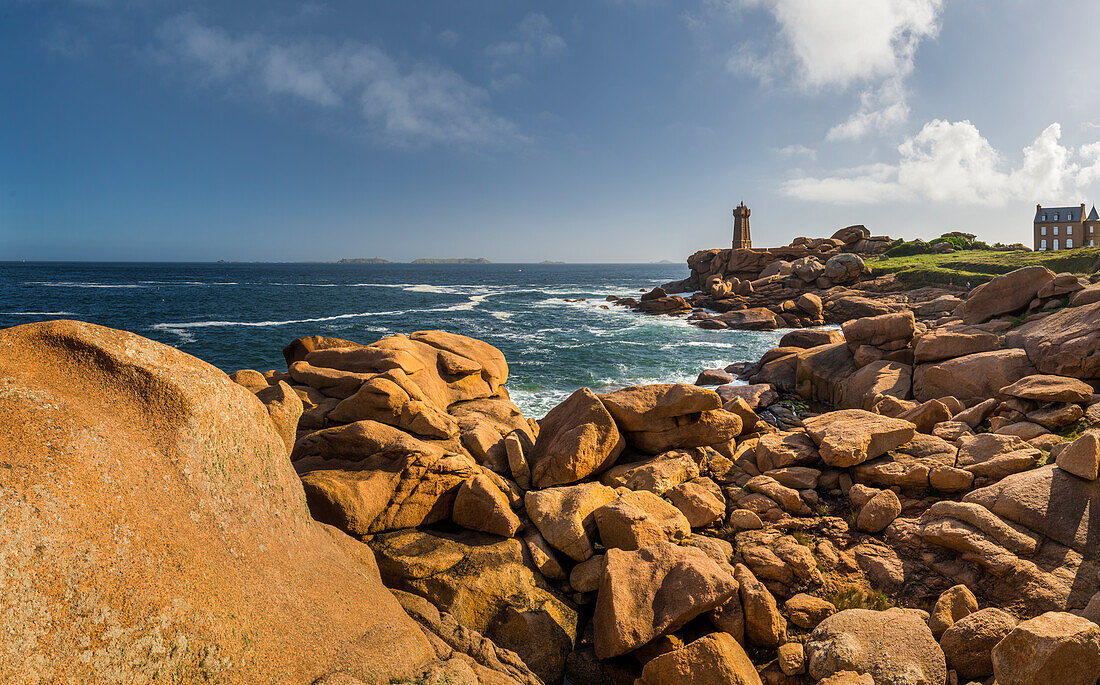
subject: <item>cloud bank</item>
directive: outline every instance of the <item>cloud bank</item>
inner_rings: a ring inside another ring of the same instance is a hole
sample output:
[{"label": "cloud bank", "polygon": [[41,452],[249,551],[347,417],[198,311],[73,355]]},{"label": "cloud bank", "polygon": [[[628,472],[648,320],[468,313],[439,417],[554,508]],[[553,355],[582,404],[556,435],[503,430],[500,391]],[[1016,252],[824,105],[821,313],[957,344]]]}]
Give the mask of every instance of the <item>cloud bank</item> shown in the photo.
[{"label": "cloud bank", "polygon": [[316,41],[284,41],[259,33],[234,35],[217,26],[206,25],[193,14],[180,14],[163,23],[159,30],[157,54],[163,63],[178,67],[205,87],[218,88],[232,94],[277,101],[292,101],[348,120],[378,143],[402,147],[498,145],[523,140],[514,123],[491,112],[486,91],[474,85],[449,68],[431,63],[399,61],[372,44],[349,41],[337,45]]},{"label": "cloud bank", "polygon": [[1054,201],[1077,193],[1100,177],[1100,141],[1073,149],[1061,145],[1061,124],[1051,123],[1023,152],[1023,162],[1016,168],[1007,168],[1004,158],[970,121],[949,122],[937,119],[926,124],[917,135],[906,139],[898,148],[899,160],[894,164],[878,164],[845,170],[831,176],[798,178],[787,182],[783,188],[785,194],[798,199],[834,204],[870,204],[888,201],[915,202],[924,201],[993,206],[1002,205],[1011,199],[1027,198],[1029,202]]}]

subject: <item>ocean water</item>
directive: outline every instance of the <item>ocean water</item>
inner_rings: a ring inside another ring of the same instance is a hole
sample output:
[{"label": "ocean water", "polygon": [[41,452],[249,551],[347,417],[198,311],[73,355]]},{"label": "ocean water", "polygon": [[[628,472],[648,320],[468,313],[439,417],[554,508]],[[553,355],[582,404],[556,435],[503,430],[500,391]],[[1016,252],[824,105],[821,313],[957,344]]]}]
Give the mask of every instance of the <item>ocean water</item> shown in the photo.
[{"label": "ocean water", "polygon": [[686,265],[547,265],[525,264],[454,265],[364,264],[16,263],[0,263],[0,328],[55,318],[77,319],[126,330],[169,344],[230,372],[243,368],[286,370],[280,350],[294,338],[315,333],[369,343],[387,335],[437,328],[486,340],[503,351],[510,365],[509,391],[525,415],[538,418],[580,386],[600,392],[632,384],[659,382],[692,382],[702,369],[756,359],[785,332],[709,331],[690,326],[681,318],[643,316],[603,301],[607,295],[631,295],[688,275]]}]

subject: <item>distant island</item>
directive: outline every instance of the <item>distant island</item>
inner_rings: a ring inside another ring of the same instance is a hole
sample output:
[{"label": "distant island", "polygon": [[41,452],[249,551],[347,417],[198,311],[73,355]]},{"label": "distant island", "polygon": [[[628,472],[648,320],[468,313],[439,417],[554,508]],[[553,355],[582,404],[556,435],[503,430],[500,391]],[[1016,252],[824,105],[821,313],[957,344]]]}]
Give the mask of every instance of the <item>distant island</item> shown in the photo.
[{"label": "distant island", "polygon": [[544,260],[538,263],[544,265],[560,265],[567,263],[563,261],[549,260]]},{"label": "distant island", "polygon": [[345,258],[338,260],[337,264],[387,264],[394,263],[389,260],[377,257],[373,257],[369,258]]},{"label": "distant island", "polygon": [[417,258],[410,263],[415,264],[490,264],[489,260],[482,258]]}]

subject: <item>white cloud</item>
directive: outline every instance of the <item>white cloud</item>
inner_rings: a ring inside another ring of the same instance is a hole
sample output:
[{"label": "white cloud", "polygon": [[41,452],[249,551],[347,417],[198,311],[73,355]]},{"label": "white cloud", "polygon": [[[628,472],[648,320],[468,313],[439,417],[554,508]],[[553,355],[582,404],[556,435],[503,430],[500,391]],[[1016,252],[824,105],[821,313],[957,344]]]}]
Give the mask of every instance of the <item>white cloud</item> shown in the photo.
[{"label": "white cloud", "polygon": [[816,160],[817,156],[816,150],[800,144],[792,144],[776,150],[781,157],[788,159],[801,158],[812,160]]},{"label": "white cloud", "polygon": [[841,171],[831,176],[798,178],[786,183],[783,189],[786,194],[800,199],[835,204],[868,204],[886,201],[925,201],[974,205],[1000,205],[1011,199],[1023,197],[1050,202],[1078,191],[1100,177],[1100,142],[1082,146],[1075,151],[1060,144],[1061,126],[1057,123],[1051,124],[1024,150],[1022,163],[1015,169],[1007,168],[1003,157],[970,121],[951,122],[933,119],[915,136],[907,139],[898,147],[899,161],[895,165],[882,164]]},{"label": "white cloud", "polygon": [[233,35],[220,28],[203,24],[192,14],[183,14],[166,21],[159,30],[159,57],[166,63],[184,67],[205,85],[262,98],[288,98],[336,116],[348,117],[377,141],[399,146],[499,144],[522,139],[513,123],[490,112],[486,91],[471,84],[453,70],[429,63],[401,63],[374,45],[354,42],[332,45],[319,42],[281,42],[261,34]]},{"label": "white cloud", "polygon": [[485,50],[487,55],[497,58],[534,57],[554,57],[566,51],[567,47],[566,41],[554,31],[553,24],[544,14],[530,13],[520,21],[514,33],[513,39],[489,45]]},{"label": "white cloud", "polygon": [[872,132],[889,130],[901,125],[908,119],[910,112],[904,85],[900,76],[888,80],[877,87],[863,91],[860,96],[860,109],[847,120],[830,128],[826,136],[827,141],[851,140],[860,138]]},{"label": "white cloud", "polygon": [[749,74],[766,84],[781,80],[789,81],[809,93],[829,89],[845,90],[860,87],[860,108],[852,117],[829,130],[828,140],[850,139],[894,127],[908,119],[909,110],[904,80],[913,71],[916,50],[921,42],[938,34],[943,0],[735,0],[724,5],[738,11],[753,8],[763,8],[770,12],[779,27],[776,40],[766,42],[767,50],[754,45],[742,46],[727,63],[732,70]]},{"label": "white cloud", "polygon": [[1079,148],[1078,152],[1082,160],[1082,166],[1078,173],[1076,181],[1079,186],[1087,186],[1100,179],[1100,142],[1084,145]]}]

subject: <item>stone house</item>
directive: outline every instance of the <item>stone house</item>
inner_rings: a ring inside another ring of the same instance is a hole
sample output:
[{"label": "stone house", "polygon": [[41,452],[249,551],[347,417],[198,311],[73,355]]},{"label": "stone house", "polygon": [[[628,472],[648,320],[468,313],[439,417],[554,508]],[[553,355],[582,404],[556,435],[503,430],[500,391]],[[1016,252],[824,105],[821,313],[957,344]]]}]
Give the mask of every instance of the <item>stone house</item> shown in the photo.
[{"label": "stone house", "polygon": [[1095,206],[1086,216],[1086,205],[1083,203],[1078,206],[1070,207],[1047,207],[1037,204],[1033,225],[1034,231],[1034,249],[1038,251],[1071,249],[1084,246],[1095,246],[1100,236],[1100,217]]}]

